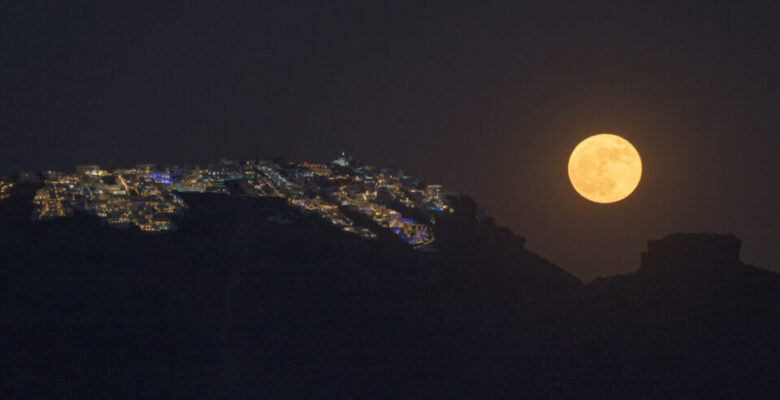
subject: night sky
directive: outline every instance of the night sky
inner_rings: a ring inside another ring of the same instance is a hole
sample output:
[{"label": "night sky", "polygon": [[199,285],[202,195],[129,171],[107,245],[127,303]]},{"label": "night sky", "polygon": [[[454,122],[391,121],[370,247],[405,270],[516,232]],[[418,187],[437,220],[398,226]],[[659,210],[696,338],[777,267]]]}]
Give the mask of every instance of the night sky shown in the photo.
[{"label": "night sky", "polygon": [[[647,240],[678,231],[731,232],[743,240],[743,261],[780,271],[780,177],[777,152],[780,145],[780,30],[778,5],[743,2],[598,3],[512,2],[508,5],[401,2],[340,4],[324,1],[233,4],[184,1],[79,3],[10,1],[2,3],[0,174],[16,170],[71,169],[78,164],[96,163],[109,168],[148,162],[207,164],[223,158],[251,159],[281,156],[294,160],[328,161],[344,150],[364,163],[401,168],[415,177],[469,194],[500,223],[527,237],[527,247],[584,279],[634,271]],[[633,143],[643,157],[644,174],[636,192],[622,202],[605,206],[583,200],[570,185],[566,170],[569,153],[581,139],[601,131],[619,134]]]}]

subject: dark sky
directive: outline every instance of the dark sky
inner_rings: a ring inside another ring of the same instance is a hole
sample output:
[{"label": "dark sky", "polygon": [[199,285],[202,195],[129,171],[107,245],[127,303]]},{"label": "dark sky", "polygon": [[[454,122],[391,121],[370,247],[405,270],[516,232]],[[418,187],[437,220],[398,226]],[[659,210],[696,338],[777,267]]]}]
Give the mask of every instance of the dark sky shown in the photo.
[{"label": "dark sky", "polygon": [[[420,2],[335,2],[319,0],[234,3],[185,1],[123,2],[2,2],[2,16],[2,126],[0,130],[0,171],[63,169],[86,163],[121,167],[142,162],[207,163],[221,158],[250,159],[281,155],[294,160],[331,160],[343,149],[365,163],[397,167],[424,180],[467,192],[501,224],[528,238],[526,246],[584,279],[636,270],[646,240],[677,231],[731,232],[743,239],[743,260],[765,268],[780,270],[778,149],[780,128],[780,10],[770,2],[672,2],[558,3],[548,1],[497,5]],[[581,139],[599,132],[618,133],[632,142],[643,156],[644,174],[636,193],[612,206],[590,203],[576,195],[565,173],[569,153]]]}]

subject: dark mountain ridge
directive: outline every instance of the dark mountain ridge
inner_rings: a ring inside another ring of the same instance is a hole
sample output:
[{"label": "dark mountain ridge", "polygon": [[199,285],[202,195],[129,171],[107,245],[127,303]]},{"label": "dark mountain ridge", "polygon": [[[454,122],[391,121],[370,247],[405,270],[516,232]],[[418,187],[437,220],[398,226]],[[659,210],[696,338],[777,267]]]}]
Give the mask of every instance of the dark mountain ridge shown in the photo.
[{"label": "dark mountain ridge", "polygon": [[2,356],[7,374],[3,398],[106,398],[406,397],[613,398],[772,398],[778,393],[780,316],[780,276],[739,262],[739,240],[730,235],[676,234],[650,243],[637,273],[601,279],[587,285],[524,247],[524,239],[478,215],[475,203],[467,197],[453,198],[455,213],[435,223],[436,253],[415,250],[368,219],[352,216],[356,222],[378,234],[374,241],[341,231],[317,216],[305,215],[281,199],[204,194],[183,195],[189,209],[176,232],[156,235],[110,228],[95,217],[83,214],[62,220],[30,222],[33,187],[19,186],[13,196],[0,202],[0,263],[3,279]]}]

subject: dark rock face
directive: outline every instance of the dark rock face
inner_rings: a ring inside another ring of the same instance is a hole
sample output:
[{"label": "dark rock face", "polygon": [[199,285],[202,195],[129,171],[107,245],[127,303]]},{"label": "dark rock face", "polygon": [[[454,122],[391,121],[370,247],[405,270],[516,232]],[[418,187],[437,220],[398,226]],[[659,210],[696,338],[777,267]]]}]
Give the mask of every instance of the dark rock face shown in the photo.
[{"label": "dark rock face", "polygon": [[[601,396],[618,397],[626,393],[652,398],[773,398],[780,394],[778,382],[780,353],[780,275],[741,263],[739,259],[740,240],[732,235],[683,233],[648,242],[648,251],[642,255],[642,264],[638,272],[621,276],[599,279],[583,288],[572,303],[570,318],[579,321],[574,329],[582,350],[579,356],[589,360],[598,360],[599,376],[612,383],[602,388]],[[566,364],[576,365],[576,360]]]},{"label": "dark rock face", "polygon": [[[524,239],[486,219],[477,219],[476,203],[464,197],[456,213],[436,224],[437,253],[416,252],[390,235],[370,242],[339,230],[319,218],[298,215],[282,200],[213,195],[190,195],[190,211],[179,223],[179,232],[151,237],[132,230],[116,231],[87,216],[42,223],[30,223],[29,199],[13,198],[0,202],[1,355],[6,372],[0,388],[1,398],[555,398],[777,398],[780,325],[780,275],[739,263],[739,240],[729,235],[676,234],[650,243],[639,272],[586,284],[524,247]],[[270,215],[287,215],[295,222],[283,225],[267,221]]]}]

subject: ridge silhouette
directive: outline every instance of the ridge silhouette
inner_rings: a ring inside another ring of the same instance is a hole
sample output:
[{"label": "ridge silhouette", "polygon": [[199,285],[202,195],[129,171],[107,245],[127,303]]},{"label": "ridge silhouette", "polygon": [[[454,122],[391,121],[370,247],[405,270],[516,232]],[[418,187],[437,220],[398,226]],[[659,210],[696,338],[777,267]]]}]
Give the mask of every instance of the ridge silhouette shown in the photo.
[{"label": "ridge silhouette", "polygon": [[[476,203],[468,197],[453,199],[456,212],[435,224],[436,252],[415,251],[391,234],[385,235],[369,220],[355,220],[380,235],[372,242],[344,232],[317,217],[302,215],[279,199],[196,194],[184,195],[190,208],[173,234],[145,235],[136,230],[114,230],[87,214],[64,220],[31,223],[29,218],[33,188],[20,186],[13,197],[0,202],[0,263],[3,279],[2,358],[6,367],[2,398],[255,398],[259,397],[610,398],[775,398],[778,393],[780,318],[780,275],[744,264],[739,259],[740,240],[729,234],[674,234],[650,242],[636,273],[599,279],[587,284],[524,247],[524,239],[478,215]],[[268,219],[279,214],[294,222],[281,225]]]}]

